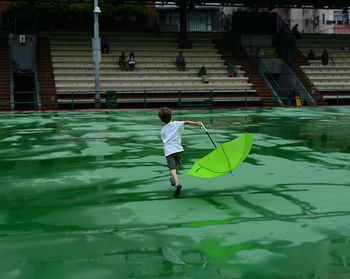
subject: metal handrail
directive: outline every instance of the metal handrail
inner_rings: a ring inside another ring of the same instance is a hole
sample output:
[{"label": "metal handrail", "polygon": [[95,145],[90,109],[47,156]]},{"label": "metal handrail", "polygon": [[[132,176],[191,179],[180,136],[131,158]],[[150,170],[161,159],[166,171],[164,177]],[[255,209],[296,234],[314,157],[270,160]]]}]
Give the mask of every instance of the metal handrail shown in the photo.
[{"label": "metal handrail", "polygon": [[32,55],[32,59],[34,70],[34,75],[35,89],[34,98],[37,102],[36,107],[37,110],[41,110],[41,106],[40,89],[40,83],[38,75],[37,54],[37,49],[36,36],[35,38],[35,48],[36,49],[32,48],[33,52]]},{"label": "metal handrail", "polygon": [[275,96],[277,100],[280,105],[283,105],[283,103],[280,96],[282,96],[282,91],[278,83],[274,78],[263,61],[260,61],[259,67],[259,71],[261,72],[263,76],[265,76],[268,82],[271,86],[274,92]]},{"label": "metal handrail", "polygon": [[[212,90],[200,91],[201,92],[209,94],[197,99],[194,97],[184,98],[184,94],[194,92],[200,92],[194,90],[178,90],[177,92],[171,91],[172,93],[176,93],[176,98],[172,97],[169,101],[175,104],[176,103],[178,107],[190,106],[205,107],[214,107],[215,97],[216,92]],[[78,108],[77,105],[82,103],[80,101],[85,99],[78,99],[77,95],[84,93],[91,93],[91,96],[88,96],[89,98],[85,100],[84,104],[90,104],[93,108],[94,100],[94,91],[67,91],[64,105],[67,106],[66,107],[70,105],[70,109],[74,110],[74,109]],[[140,95],[140,99],[137,99],[138,103],[145,108],[149,107],[148,105],[151,99],[149,99],[147,94],[152,91],[143,90]],[[239,96],[243,99],[239,101],[243,104],[243,107],[248,107],[250,102],[248,92],[248,90],[240,91],[245,94]],[[334,96],[335,105],[342,105],[342,100],[349,99],[346,95],[346,98],[337,92]],[[13,108],[15,104],[32,104],[37,105],[38,101],[18,101],[10,100],[11,108]],[[102,102],[104,105],[107,101],[107,91],[101,91],[102,97]],[[283,101],[287,101],[289,100],[295,103],[295,97],[284,97],[279,99]],[[271,97],[259,97],[259,101],[268,100],[276,100],[273,96]],[[322,100],[324,97],[318,97],[314,96],[314,97],[303,98],[304,101],[309,99],[316,100]],[[115,105],[108,108],[118,108],[118,102],[120,105],[120,99],[115,97]],[[47,101],[39,101],[43,104],[53,104],[56,102],[49,100]],[[17,92],[23,94],[32,94],[36,92],[30,91]],[[166,96],[161,96],[161,97],[165,103],[167,99]],[[279,88],[284,90],[289,88]],[[119,95],[120,91],[115,91]],[[0,100],[0,104],[9,102],[1,102]]]},{"label": "metal handrail", "polygon": [[14,110],[14,75],[13,66],[12,53],[9,41],[10,40],[10,36],[8,39],[9,58],[9,62],[10,78],[10,100],[11,110]]}]

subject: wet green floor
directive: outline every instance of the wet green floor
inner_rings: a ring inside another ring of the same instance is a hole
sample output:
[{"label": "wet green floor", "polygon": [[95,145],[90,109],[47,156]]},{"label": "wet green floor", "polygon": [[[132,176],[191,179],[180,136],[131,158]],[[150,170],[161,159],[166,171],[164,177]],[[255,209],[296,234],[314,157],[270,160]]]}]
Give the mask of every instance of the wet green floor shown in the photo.
[{"label": "wet green floor", "polygon": [[279,109],[261,110],[199,110],[175,111],[175,119],[203,121],[218,143],[227,141],[245,132],[255,134],[255,140],[250,157],[231,175],[208,180],[191,177],[185,174],[193,162],[211,150],[211,143],[198,127],[186,127],[183,136],[185,151],[183,155],[183,170],[180,178],[184,188],[181,199],[173,200],[159,135],[161,124],[155,111],[70,112],[27,114],[0,114],[0,278],[67,279],[152,278],[277,278],[350,279],[350,108]]}]

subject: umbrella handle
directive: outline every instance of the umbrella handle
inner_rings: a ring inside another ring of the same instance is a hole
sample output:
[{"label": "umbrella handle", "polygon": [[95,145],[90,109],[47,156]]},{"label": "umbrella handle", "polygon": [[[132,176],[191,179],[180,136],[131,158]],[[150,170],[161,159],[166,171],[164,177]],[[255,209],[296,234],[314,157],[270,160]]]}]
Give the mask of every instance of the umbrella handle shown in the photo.
[{"label": "umbrella handle", "polygon": [[203,129],[203,130],[208,136],[210,140],[214,146],[216,149],[217,147],[215,143],[209,134],[206,128],[202,122],[200,127]]},{"label": "umbrella handle", "polygon": [[207,129],[206,128],[202,122],[200,127],[207,133],[208,133]]}]

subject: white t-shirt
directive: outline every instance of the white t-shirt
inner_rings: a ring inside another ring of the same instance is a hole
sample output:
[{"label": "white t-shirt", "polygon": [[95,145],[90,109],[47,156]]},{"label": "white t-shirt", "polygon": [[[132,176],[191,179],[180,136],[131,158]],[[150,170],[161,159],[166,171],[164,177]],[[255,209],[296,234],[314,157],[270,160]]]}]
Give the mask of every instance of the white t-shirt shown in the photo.
[{"label": "white t-shirt", "polygon": [[164,146],[163,145],[164,151],[164,155],[167,156],[172,154],[175,153],[184,151],[184,150],[181,144],[181,133],[184,127],[184,121],[172,121],[165,125],[164,125],[161,131],[161,136]]}]

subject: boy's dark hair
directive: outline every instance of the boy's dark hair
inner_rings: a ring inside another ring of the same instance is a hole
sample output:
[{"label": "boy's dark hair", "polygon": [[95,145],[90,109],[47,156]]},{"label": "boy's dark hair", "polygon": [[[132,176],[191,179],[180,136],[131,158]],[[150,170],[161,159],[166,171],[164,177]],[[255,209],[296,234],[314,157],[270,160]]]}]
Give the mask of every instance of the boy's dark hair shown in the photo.
[{"label": "boy's dark hair", "polygon": [[160,120],[166,124],[170,122],[172,117],[172,112],[168,107],[164,107],[160,109],[158,115],[160,119]]}]

